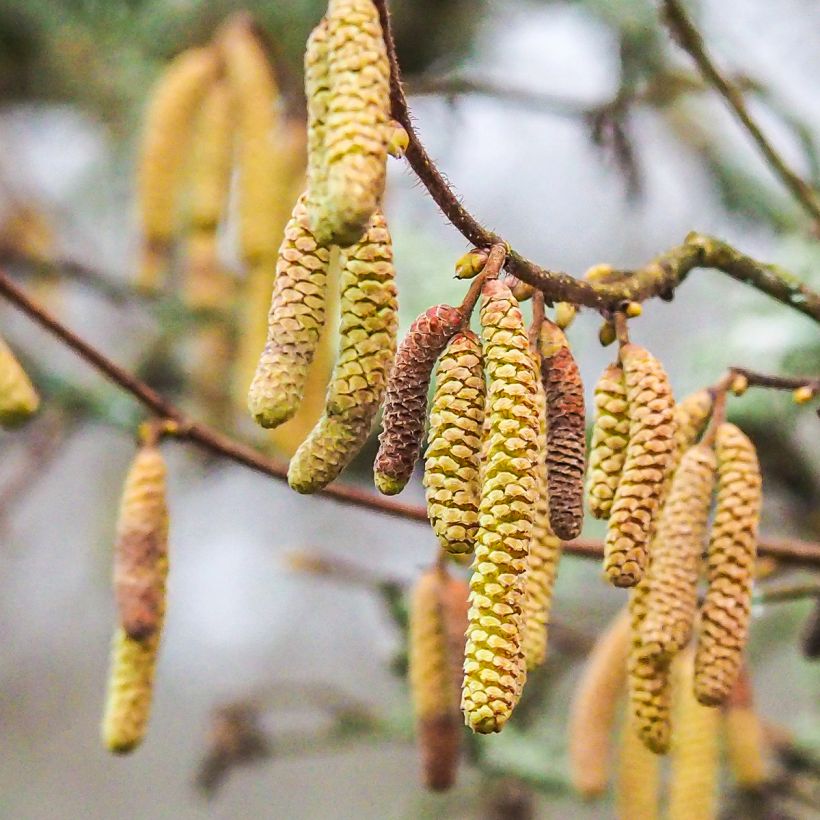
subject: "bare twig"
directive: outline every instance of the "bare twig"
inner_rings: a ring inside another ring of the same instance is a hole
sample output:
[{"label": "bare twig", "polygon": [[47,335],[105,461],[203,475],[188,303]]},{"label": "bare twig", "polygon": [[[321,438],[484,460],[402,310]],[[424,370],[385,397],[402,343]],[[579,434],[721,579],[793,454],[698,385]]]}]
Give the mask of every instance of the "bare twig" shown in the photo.
[{"label": "bare twig", "polygon": [[793,584],[765,587],[754,594],[754,602],[760,604],[767,604],[789,602],[815,598],[820,599],[820,582],[806,582]]}]

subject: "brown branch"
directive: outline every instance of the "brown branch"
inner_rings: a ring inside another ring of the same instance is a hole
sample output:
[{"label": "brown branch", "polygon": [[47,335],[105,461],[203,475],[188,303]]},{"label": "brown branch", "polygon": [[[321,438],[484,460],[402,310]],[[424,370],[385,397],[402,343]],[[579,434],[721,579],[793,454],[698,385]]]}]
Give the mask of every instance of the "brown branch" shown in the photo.
[{"label": "brown branch", "polygon": [[792,391],[801,387],[809,387],[814,393],[820,393],[820,377],[785,377],[763,374],[741,367],[732,366],[729,370],[730,374],[743,376],[750,387],[754,386],[777,390]]},{"label": "brown branch", "polygon": [[800,601],[808,598],[815,599],[820,599],[820,582],[808,582],[797,584],[787,584],[763,588],[754,595],[754,602],[760,604],[767,604]]},{"label": "brown branch", "polygon": [[749,112],[741,91],[720,72],[706,50],[702,36],[687,15],[679,0],[663,0],[664,17],[672,35],[694,61],[707,82],[721,94],[758,147],[774,172],[816,222],[820,222],[820,200],[816,191],[791,168],[771,144]]}]

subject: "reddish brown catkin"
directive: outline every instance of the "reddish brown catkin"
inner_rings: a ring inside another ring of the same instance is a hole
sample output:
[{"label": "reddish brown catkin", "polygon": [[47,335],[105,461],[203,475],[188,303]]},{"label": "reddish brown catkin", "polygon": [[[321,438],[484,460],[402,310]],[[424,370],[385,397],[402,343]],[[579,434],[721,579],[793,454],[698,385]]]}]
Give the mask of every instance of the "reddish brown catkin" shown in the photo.
[{"label": "reddish brown catkin", "polygon": [[718,468],[718,488],[716,510],[709,544],[707,570],[708,587],[702,607],[695,666],[695,694],[703,705],[718,705],[728,697],[739,673],[750,620],[752,587],[757,544],[757,531],[762,499],[762,485],[759,465],[754,446],[741,430],[732,424],[724,423],[718,427],[715,440]]},{"label": "reddish brown catkin", "polygon": [[140,448],[127,475],[121,500],[115,550],[114,585],[120,624],[128,638],[143,641],[159,630],[164,609],[165,590],[168,567],[167,537],[168,533],[168,513],[166,501],[166,467],[158,447],[146,445]]},{"label": "reddish brown catkin", "polygon": [[569,540],[578,536],[582,528],[585,460],[585,420],[584,391],[578,367],[563,331],[546,319],[542,325],[539,338],[539,351],[541,355],[541,372],[547,400],[547,447],[546,452],[551,530],[561,539]]},{"label": "reddish brown catkin", "polygon": [[617,363],[607,367],[595,387],[595,406],[596,410],[590,449],[587,485],[587,502],[590,513],[597,518],[608,518],[615,493],[621,478],[629,436],[629,425],[628,406],[623,371]]},{"label": "reddish brown catkin", "polygon": [[480,342],[474,333],[465,329],[453,337],[439,360],[436,375],[436,384],[430,416],[430,425],[425,462],[424,482],[426,493],[428,516],[441,545],[448,553],[457,554],[472,552],[478,525],[478,508],[480,492],[479,465],[486,388]]},{"label": "reddish brown catkin", "polygon": [[463,646],[453,643],[453,632],[463,636],[467,618],[467,586],[462,580],[451,577],[442,569],[435,567],[425,571],[416,583],[411,596],[409,634],[409,677],[416,721],[417,740],[421,754],[424,783],[430,790],[441,791],[450,788],[455,781],[460,753],[462,726],[459,704],[459,682],[458,668]]},{"label": "reddish brown catkin", "polygon": [[527,675],[522,648],[524,580],[536,499],[536,465],[539,429],[537,397],[538,374],[530,351],[528,335],[520,309],[508,286],[496,279],[484,283],[481,316],[484,355],[488,377],[487,412],[481,476],[482,484],[478,529],[473,567],[461,706],[467,723],[474,731],[485,733],[500,731],[519,699]]},{"label": "reddish brown catkin", "polygon": [[585,798],[597,797],[606,790],[610,776],[611,741],[617,708],[626,679],[626,665],[630,644],[630,622],[628,611],[624,608],[598,638],[587,660],[571,704],[568,730],[570,775],[574,788]]},{"label": "reddish brown catkin", "polygon": [[433,366],[449,341],[462,325],[464,317],[459,309],[448,305],[438,305],[428,309],[416,319],[399,347],[389,378],[382,422],[383,430],[379,438],[380,444],[374,465],[374,482],[381,493],[388,495],[398,494],[405,487],[411,476],[421,448],[427,412],[428,389]]},{"label": "reddish brown catkin", "polygon": [[667,376],[660,363],[645,348],[627,343],[621,350],[621,361],[624,371],[629,406],[630,432],[623,472],[614,497],[605,544],[604,574],[617,587],[633,586],[640,581],[647,563],[647,546],[652,533],[667,477],[674,464],[675,448],[674,402]]},{"label": "reddish brown catkin", "polygon": [[690,639],[697,608],[697,587],[706,534],[717,465],[714,452],[708,445],[698,445],[686,451],[676,472],[660,518],[651,561],[649,591],[647,601],[647,615],[641,626],[641,641],[662,659],[669,660],[686,646]]}]

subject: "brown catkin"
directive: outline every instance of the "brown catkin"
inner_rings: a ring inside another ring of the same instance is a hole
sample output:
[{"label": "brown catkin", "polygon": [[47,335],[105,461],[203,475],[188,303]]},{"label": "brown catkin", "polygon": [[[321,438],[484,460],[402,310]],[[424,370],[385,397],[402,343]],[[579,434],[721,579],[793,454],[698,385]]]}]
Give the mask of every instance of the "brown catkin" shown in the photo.
[{"label": "brown catkin", "polygon": [[686,646],[690,639],[697,608],[697,588],[717,467],[715,454],[708,445],[698,445],[686,451],[675,473],[667,499],[662,510],[652,552],[646,617],[641,626],[643,643],[657,653],[659,657],[669,660]]},{"label": "brown catkin", "polygon": [[626,717],[620,733],[619,754],[616,787],[616,815],[619,820],[656,820],[660,814],[661,760],[642,743],[630,716]]},{"label": "brown catkin", "polygon": [[546,393],[547,409],[547,443],[546,454],[549,495],[550,521],[552,529],[559,538],[569,540],[578,536],[582,528],[586,437],[585,424],[584,390],[579,370],[563,331],[547,319],[543,321],[539,337],[542,379]]},{"label": "brown catkin", "polygon": [[608,365],[595,386],[595,417],[590,448],[586,493],[589,512],[596,518],[608,518],[616,490],[621,478],[629,436],[629,418],[625,383],[622,368],[617,363]]},{"label": "brown catkin", "polygon": [[164,460],[157,446],[143,445],[138,451],[127,475],[120,504],[115,550],[114,585],[120,624],[128,637],[137,640],[144,640],[158,631],[164,609],[165,591],[168,568],[168,512],[166,500],[166,469]]},{"label": "brown catkin", "polygon": [[583,669],[582,676],[574,693],[570,709],[568,736],[570,776],[574,787],[582,797],[591,798],[600,795],[606,790],[610,776],[611,741],[617,707],[626,682],[626,665],[630,644],[630,621],[628,611],[624,608],[597,639]]},{"label": "brown catkin", "polygon": [[0,426],[7,428],[14,428],[25,422],[38,410],[40,402],[39,396],[25,371],[10,348],[2,338],[0,338]]},{"label": "brown catkin", "polygon": [[463,647],[452,640],[455,632],[462,640],[466,624],[468,591],[464,582],[448,575],[442,568],[434,567],[425,571],[417,581],[411,594],[409,633],[409,679],[416,721],[417,740],[421,754],[424,783],[431,790],[440,791],[451,787],[455,781],[460,752],[462,725],[459,707],[459,684],[458,667]]},{"label": "brown catkin", "polygon": [[676,439],[679,455],[697,442],[711,414],[714,401],[710,392],[705,389],[688,395],[675,406],[675,417]]},{"label": "brown catkin", "polygon": [[695,694],[703,705],[715,705],[723,702],[732,690],[741,666],[751,611],[751,596],[757,545],[757,531],[762,499],[762,486],[760,470],[754,446],[741,430],[732,424],[724,423],[718,427],[715,441],[718,469],[717,502],[708,551],[707,570],[708,587],[701,610],[695,669]]},{"label": "brown catkin", "polygon": [[669,820],[709,820],[717,816],[717,790],[719,770],[719,740],[720,714],[719,710],[701,705],[694,697],[692,688],[693,672],[692,651],[687,651],[679,656],[675,664],[675,705],[674,709],[675,731],[672,745],[668,811]]},{"label": "brown catkin", "polygon": [[652,534],[663,491],[675,457],[674,401],[667,377],[660,363],[646,349],[634,344],[625,344],[621,350],[621,361],[624,371],[630,421],[629,438],[622,476],[615,493],[606,536],[604,570],[609,582],[618,587],[633,586],[641,580],[647,561],[647,545]]},{"label": "brown catkin", "polygon": [[488,387],[479,523],[470,588],[470,605],[461,704],[468,726],[481,733],[501,731],[519,698],[526,678],[526,665],[522,649],[524,578],[534,515],[539,426],[537,395],[538,374],[529,347],[529,340],[520,309],[507,284],[493,279],[483,285],[481,317],[484,358],[487,367]]},{"label": "brown catkin", "polygon": [[219,70],[218,54],[211,48],[188,49],[171,61],[152,91],[145,118],[137,172],[138,204],[140,219],[142,251],[136,281],[137,288],[156,291],[163,284],[171,250],[171,243],[177,227],[177,211],[184,169],[197,115],[203,99]]},{"label": "brown catkin", "polygon": [[266,428],[275,427],[292,417],[300,405],[309,371],[325,322],[326,292],[330,251],[318,245],[308,226],[304,194],[297,202],[280,248],[276,276],[268,319],[268,337],[249,391],[248,408],[257,423]]},{"label": "brown catkin", "polygon": [[327,392],[325,413],[289,463],[288,480],[291,487],[301,493],[313,493],[333,481],[361,448],[368,436],[374,419],[386,391],[388,374],[396,352],[397,306],[391,239],[383,213],[376,211],[366,232],[358,243],[342,252],[340,282],[340,311],[339,352]]},{"label": "brown catkin", "polygon": [[430,424],[425,462],[424,483],[426,494],[428,517],[443,549],[452,554],[468,553],[473,551],[478,524],[478,509],[480,492],[479,466],[485,397],[484,367],[480,343],[475,333],[465,330],[454,335],[438,362],[435,389],[430,415]]},{"label": "brown catkin", "polygon": [[390,375],[385,402],[379,448],[374,465],[374,480],[379,491],[387,495],[397,494],[405,487],[411,476],[421,448],[427,413],[428,388],[434,364],[449,341],[462,325],[464,317],[459,309],[448,305],[438,305],[428,309],[414,321],[399,348]]}]

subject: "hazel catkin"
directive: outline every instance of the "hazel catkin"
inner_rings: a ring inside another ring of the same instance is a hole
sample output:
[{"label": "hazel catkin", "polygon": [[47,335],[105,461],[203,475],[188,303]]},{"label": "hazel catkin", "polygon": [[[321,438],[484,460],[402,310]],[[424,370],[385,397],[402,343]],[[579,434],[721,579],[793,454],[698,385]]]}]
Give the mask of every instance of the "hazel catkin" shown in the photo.
[{"label": "hazel catkin", "polygon": [[697,442],[711,414],[714,401],[710,392],[705,389],[691,394],[685,397],[675,406],[675,417],[676,439],[679,457],[686,450]]},{"label": "hazel catkin", "polygon": [[25,422],[38,410],[40,402],[39,396],[25,371],[10,348],[2,338],[0,338],[0,426],[7,428],[14,428]]},{"label": "hazel catkin", "polygon": [[542,379],[546,393],[547,411],[547,443],[546,450],[550,519],[552,530],[560,539],[569,540],[579,535],[583,522],[583,502],[586,440],[585,435],[585,415],[583,386],[578,368],[563,331],[546,319],[542,324],[539,337]]},{"label": "hazel catkin", "polygon": [[732,424],[724,423],[718,427],[715,440],[718,469],[717,501],[708,550],[707,569],[708,587],[701,610],[695,669],[695,694],[702,704],[712,706],[722,703],[730,693],[740,670],[750,617],[752,587],[762,495],[760,470],[754,446],[741,430]]},{"label": "hazel catkin", "polygon": [[471,581],[470,605],[462,693],[462,707],[467,724],[475,731],[485,733],[501,731],[519,698],[527,675],[522,649],[524,575],[532,530],[536,492],[536,460],[538,451],[537,372],[529,348],[528,336],[519,307],[507,285],[496,279],[483,283],[481,316],[483,347],[488,379],[488,388],[479,521]]},{"label": "hazel catkin", "polygon": [[327,21],[324,17],[310,34],[306,48],[304,62],[305,94],[307,102],[307,148],[308,152],[307,175],[309,195],[307,205],[309,224],[315,226],[320,222],[326,196],[327,168],[325,145],[328,105],[330,90],[327,59]]},{"label": "hazel catkin", "polygon": [[428,517],[443,549],[454,554],[472,552],[478,525],[479,483],[479,463],[484,415],[485,385],[480,342],[474,333],[465,329],[452,337],[437,365],[435,390],[430,415],[430,424],[425,462],[424,483],[426,493]]},{"label": "hazel catkin", "polygon": [[117,528],[114,569],[114,586],[120,624],[127,637],[136,640],[145,640],[159,630],[165,605],[165,590],[168,567],[168,512],[166,500],[166,466],[157,446],[144,445],[138,451],[127,475],[121,500]]},{"label": "hazel catkin", "polygon": [[724,746],[731,771],[738,786],[743,789],[754,790],[762,789],[768,779],[767,744],[762,725],[754,706],[751,685],[746,667],[743,666],[723,711],[723,720]]},{"label": "hazel catkin", "polygon": [[647,545],[652,534],[663,491],[675,457],[674,403],[667,376],[660,363],[646,349],[634,344],[626,344],[620,351],[626,386],[630,424],[628,442],[622,475],[614,496],[605,543],[605,575],[617,587],[633,586],[641,580],[647,561]]},{"label": "hazel catkin", "polygon": [[616,796],[617,817],[621,820],[656,820],[660,814],[661,759],[642,743],[631,716],[627,715],[620,733],[618,762],[617,767]]},{"label": "hazel catkin", "polygon": [[411,476],[420,452],[427,412],[428,387],[433,366],[448,342],[461,326],[465,318],[459,309],[448,305],[437,305],[422,313],[413,323],[398,349],[387,387],[379,449],[374,464],[374,480],[379,491],[387,495],[397,494],[405,487]]}]

